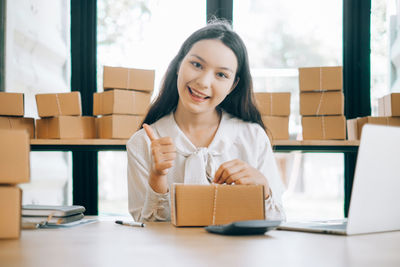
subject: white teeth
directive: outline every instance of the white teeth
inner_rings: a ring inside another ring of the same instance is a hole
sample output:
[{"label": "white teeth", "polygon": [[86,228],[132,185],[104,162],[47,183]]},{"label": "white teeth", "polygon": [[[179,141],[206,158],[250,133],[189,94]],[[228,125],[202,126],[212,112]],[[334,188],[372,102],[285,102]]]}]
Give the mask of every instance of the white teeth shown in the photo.
[{"label": "white teeth", "polygon": [[206,96],[202,95],[201,95],[192,89],[190,90],[192,94],[200,98],[206,98]]}]

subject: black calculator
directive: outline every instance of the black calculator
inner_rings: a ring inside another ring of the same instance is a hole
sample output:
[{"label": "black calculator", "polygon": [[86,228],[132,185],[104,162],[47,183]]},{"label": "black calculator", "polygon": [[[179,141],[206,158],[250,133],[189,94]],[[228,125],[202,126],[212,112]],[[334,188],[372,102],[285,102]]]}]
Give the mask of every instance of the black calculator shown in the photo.
[{"label": "black calculator", "polygon": [[239,221],[228,224],[220,225],[211,225],[204,228],[209,232],[217,234],[226,235],[262,235],[266,232],[274,229],[278,227],[282,222],[278,220],[248,220],[246,221]]}]

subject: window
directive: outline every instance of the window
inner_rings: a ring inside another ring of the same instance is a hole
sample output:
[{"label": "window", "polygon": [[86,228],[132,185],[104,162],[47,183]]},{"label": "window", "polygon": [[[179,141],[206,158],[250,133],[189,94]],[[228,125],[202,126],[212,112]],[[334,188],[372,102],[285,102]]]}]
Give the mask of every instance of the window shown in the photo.
[{"label": "window", "polygon": [[[117,66],[155,70],[155,88],[153,97],[157,94],[161,79],[169,63],[177,53],[184,40],[195,30],[206,24],[206,1],[202,0],[186,1],[172,0],[166,1],[150,0],[122,1],[98,0],[98,37],[97,54],[98,64],[97,68],[98,78],[98,91],[102,91],[102,66]],[[127,199],[127,179],[126,175],[127,165],[126,152],[99,152],[99,214],[109,213],[128,214]]]}]

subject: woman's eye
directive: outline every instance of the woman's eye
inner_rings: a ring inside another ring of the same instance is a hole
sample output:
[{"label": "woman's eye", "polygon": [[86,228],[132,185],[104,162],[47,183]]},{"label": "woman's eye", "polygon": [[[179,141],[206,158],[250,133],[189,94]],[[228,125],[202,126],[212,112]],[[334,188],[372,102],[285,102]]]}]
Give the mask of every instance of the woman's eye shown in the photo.
[{"label": "woman's eye", "polygon": [[190,63],[196,68],[201,68],[202,67],[200,63],[196,62],[194,62],[194,61]]},{"label": "woman's eye", "polygon": [[228,78],[228,77],[225,73],[219,72],[221,73],[217,73],[217,76],[221,78]]}]

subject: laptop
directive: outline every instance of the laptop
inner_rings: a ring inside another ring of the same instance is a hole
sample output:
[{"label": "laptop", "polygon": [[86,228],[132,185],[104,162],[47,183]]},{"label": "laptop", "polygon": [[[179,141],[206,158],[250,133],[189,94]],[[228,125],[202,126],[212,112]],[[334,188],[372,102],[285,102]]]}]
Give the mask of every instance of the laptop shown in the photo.
[{"label": "laptop", "polygon": [[357,159],[350,203],[348,218],[343,220],[323,221],[295,222],[284,222],[277,228],[281,230],[301,231],[332,234],[351,235],[400,230],[400,211],[398,205],[400,201],[400,127],[385,126],[366,124],[363,128]]}]

